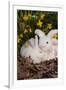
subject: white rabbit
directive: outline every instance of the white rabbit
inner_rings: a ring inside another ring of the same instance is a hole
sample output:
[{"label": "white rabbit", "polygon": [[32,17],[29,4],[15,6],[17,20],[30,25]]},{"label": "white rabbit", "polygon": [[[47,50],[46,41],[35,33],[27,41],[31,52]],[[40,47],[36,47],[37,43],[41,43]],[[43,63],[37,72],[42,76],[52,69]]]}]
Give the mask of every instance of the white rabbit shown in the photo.
[{"label": "white rabbit", "polygon": [[40,63],[41,59],[42,55],[43,56],[40,49],[39,50],[38,43],[38,38],[36,34],[35,38],[36,39],[32,38],[25,42],[25,43],[21,48],[20,52],[21,56],[26,58],[29,57],[33,60],[33,63]]},{"label": "white rabbit", "polygon": [[[35,29],[35,35],[36,33],[39,37],[39,47],[42,51],[44,54],[43,58],[42,59],[43,61],[52,59],[57,57],[57,50],[58,44],[58,40],[52,38],[54,34],[58,33],[58,30],[52,30],[47,34],[49,35],[45,35],[43,31],[42,33],[42,31],[37,29],[36,31]],[[45,55],[46,55],[46,56],[45,57]]]},{"label": "white rabbit", "polygon": [[[45,35],[44,32],[40,31],[42,30],[36,29],[35,32],[36,35],[34,40],[34,38],[32,38],[25,42],[25,43],[21,48],[20,52],[21,56],[27,58],[25,57],[30,57],[33,61],[33,63],[41,63],[39,62],[44,61],[52,59],[56,57],[57,57],[57,48],[58,44],[57,46],[58,42],[56,39],[52,39],[53,34],[57,33],[59,31],[55,30],[51,30],[48,34],[49,35]],[[39,41],[37,36],[37,34],[39,37]]]}]

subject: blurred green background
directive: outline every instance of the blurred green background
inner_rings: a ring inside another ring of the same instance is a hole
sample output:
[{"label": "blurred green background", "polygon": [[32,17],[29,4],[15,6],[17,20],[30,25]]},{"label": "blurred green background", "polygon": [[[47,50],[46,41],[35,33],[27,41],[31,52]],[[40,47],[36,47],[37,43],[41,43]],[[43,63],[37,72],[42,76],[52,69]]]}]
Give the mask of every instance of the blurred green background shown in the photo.
[{"label": "blurred green background", "polygon": [[[34,33],[35,29],[40,29],[44,32],[45,32],[46,35],[50,30],[54,29],[58,29],[58,12],[55,12],[51,11],[53,12],[49,11],[37,11],[23,10],[17,10],[17,51],[19,52],[21,47],[26,41],[32,37],[34,37]],[[59,35],[55,36],[58,37],[58,36]]]}]

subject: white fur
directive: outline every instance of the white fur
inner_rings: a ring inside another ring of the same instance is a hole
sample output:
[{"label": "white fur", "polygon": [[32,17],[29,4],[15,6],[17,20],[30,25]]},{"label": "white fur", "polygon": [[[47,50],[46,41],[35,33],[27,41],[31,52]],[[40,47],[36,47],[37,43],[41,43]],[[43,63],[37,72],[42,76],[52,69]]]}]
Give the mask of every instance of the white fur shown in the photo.
[{"label": "white fur", "polygon": [[[41,60],[41,58],[43,54],[41,53],[41,50],[38,48],[38,37],[37,36],[35,36],[35,39],[32,38],[27,41],[26,43],[21,47],[20,53],[22,57],[25,57],[26,58],[26,57],[30,57],[33,60],[33,63],[40,63]],[[28,43],[29,44],[28,47],[26,47],[27,42],[30,42]],[[30,44],[30,43],[32,43]],[[31,45],[32,44],[32,45]]]},{"label": "white fur", "polygon": [[[21,48],[20,52],[21,56],[26,58],[27,57],[31,57],[31,58],[33,61],[33,63],[41,63],[39,62],[44,61],[52,59],[57,57],[57,48],[58,44],[57,46],[58,41],[56,39],[52,39],[52,35],[58,32],[56,31],[58,30],[52,30],[47,34],[49,35],[45,35],[44,32],[40,31],[42,30],[36,29],[35,32],[36,35],[34,40],[34,38],[29,39],[26,43],[25,41],[25,43]],[[30,42],[27,44],[29,44],[27,48],[26,46],[27,42]],[[37,35],[38,35],[40,39],[39,38],[39,42],[38,39]],[[48,45],[47,43],[48,41]]]},{"label": "white fur", "polygon": [[[45,37],[41,37],[40,36],[38,33],[38,35],[40,38],[39,41],[39,47],[42,51],[44,54],[45,55],[47,56],[45,57],[43,57],[42,61],[43,59],[43,61],[52,59],[57,57],[57,50],[58,44],[58,40],[52,38],[53,34],[59,33],[58,32],[58,30],[51,30],[48,34],[48,35],[43,36]],[[37,33],[36,32],[38,32],[36,29],[35,33],[36,35]],[[43,33],[44,33],[44,32],[43,31]]]}]

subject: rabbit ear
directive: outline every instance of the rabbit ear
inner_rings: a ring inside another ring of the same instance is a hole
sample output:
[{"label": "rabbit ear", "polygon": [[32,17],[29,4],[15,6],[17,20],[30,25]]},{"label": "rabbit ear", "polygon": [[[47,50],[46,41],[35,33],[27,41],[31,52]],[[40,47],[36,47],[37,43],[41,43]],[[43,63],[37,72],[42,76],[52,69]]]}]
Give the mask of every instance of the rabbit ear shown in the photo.
[{"label": "rabbit ear", "polygon": [[45,33],[39,29],[37,29],[34,31],[36,32],[34,33],[40,37],[44,37],[45,35]]},{"label": "rabbit ear", "polygon": [[56,34],[58,33],[58,30],[56,28],[55,30],[51,30],[48,34],[47,36],[51,38]]}]

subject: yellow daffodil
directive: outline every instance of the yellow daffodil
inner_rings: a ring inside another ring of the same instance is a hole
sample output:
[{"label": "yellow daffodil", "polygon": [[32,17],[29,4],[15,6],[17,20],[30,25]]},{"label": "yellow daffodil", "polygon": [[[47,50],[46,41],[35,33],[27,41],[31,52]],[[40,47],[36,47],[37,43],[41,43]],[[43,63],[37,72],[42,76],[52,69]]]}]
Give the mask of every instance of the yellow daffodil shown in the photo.
[{"label": "yellow daffodil", "polygon": [[23,20],[26,21],[28,20],[28,16],[26,14],[23,16]]},{"label": "yellow daffodil", "polygon": [[31,19],[31,15],[32,17],[31,13],[28,13],[28,18]]},{"label": "yellow daffodil", "polygon": [[26,48],[30,47],[29,46],[29,42],[27,41],[25,45]]},{"label": "yellow daffodil", "polygon": [[29,32],[32,32],[31,28],[30,27]]},{"label": "yellow daffodil", "polygon": [[20,34],[20,37],[23,38],[23,34]]},{"label": "yellow daffodil", "polygon": [[48,29],[52,29],[52,24],[50,23],[48,23],[47,26]]},{"label": "yellow daffodil", "polygon": [[42,25],[42,21],[39,20],[37,23],[37,27],[38,25],[41,29]]},{"label": "yellow daffodil", "polygon": [[57,39],[58,39],[58,34],[54,34],[52,38]]},{"label": "yellow daffodil", "polygon": [[21,39],[19,37],[17,40],[17,43],[20,43]]},{"label": "yellow daffodil", "polygon": [[28,30],[26,28],[24,31],[24,34],[28,32]]},{"label": "yellow daffodil", "polygon": [[45,14],[41,14],[41,16],[40,17],[42,21],[45,16]]}]

